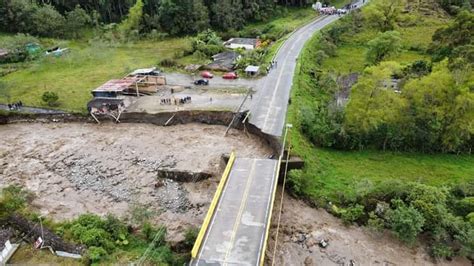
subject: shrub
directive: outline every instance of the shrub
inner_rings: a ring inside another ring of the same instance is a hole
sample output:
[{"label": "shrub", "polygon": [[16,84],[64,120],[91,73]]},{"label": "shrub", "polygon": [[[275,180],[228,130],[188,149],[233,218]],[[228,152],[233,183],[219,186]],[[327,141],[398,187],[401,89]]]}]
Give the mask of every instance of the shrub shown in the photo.
[{"label": "shrub", "polygon": [[474,227],[474,212],[469,213],[466,217],[467,221],[473,225]]},{"label": "shrub", "polygon": [[416,238],[421,231],[425,221],[421,213],[412,206],[407,207],[401,200],[393,200],[392,204],[396,206],[394,210],[390,210],[387,212],[387,216],[391,228],[400,239],[405,242],[409,244],[413,244]]},{"label": "shrub", "polygon": [[456,200],[454,208],[456,213],[461,216],[465,216],[469,214],[474,212],[474,197],[470,196],[472,197],[467,197],[461,200]]},{"label": "shrub", "polygon": [[4,217],[14,213],[14,212],[18,212],[22,210],[26,207],[26,203],[32,199],[32,195],[22,188],[16,185],[12,185],[2,189],[1,193],[0,202],[0,217]]},{"label": "shrub", "polygon": [[341,212],[341,217],[344,223],[346,224],[350,224],[354,222],[359,221],[365,213],[364,212],[364,206],[357,204],[356,205],[349,207],[345,209]]},{"label": "shrub", "polygon": [[436,258],[448,258],[453,256],[454,254],[452,248],[444,243],[439,242],[435,242],[431,247],[431,255]]},{"label": "shrub", "polygon": [[99,247],[90,247],[87,252],[86,256],[92,263],[96,263],[98,262],[106,256],[107,256],[107,253],[103,248]]},{"label": "shrub", "polygon": [[367,224],[369,228],[373,231],[377,233],[379,233],[383,232],[384,228],[384,221],[373,212],[370,212],[369,214],[369,218]]},{"label": "shrub", "polygon": [[47,91],[43,93],[42,98],[43,102],[44,102],[49,106],[56,106],[58,102],[59,98],[58,94],[54,92],[50,91]]},{"label": "shrub", "polygon": [[175,60],[171,59],[162,59],[164,60],[160,61],[159,65],[163,67],[173,67],[177,66],[177,62]]},{"label": "shrub", "polygon": [[190,248],[193,246],[196,239],[198,235],[199,231],[199,229],[195,227],[189,227],[185,232],[184,236],[185,238],[184,243],[186,246],[186,247]]}]

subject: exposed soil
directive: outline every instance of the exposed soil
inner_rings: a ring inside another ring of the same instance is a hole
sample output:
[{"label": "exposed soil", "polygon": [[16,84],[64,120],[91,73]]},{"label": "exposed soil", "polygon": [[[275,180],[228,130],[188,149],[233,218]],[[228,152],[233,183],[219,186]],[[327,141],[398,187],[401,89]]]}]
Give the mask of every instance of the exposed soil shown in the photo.
[{"label": "exposed soil", "polygon": [[[121,217],[131,217],[131,211],[143,208],[153,213],[156,221],[167,226],[171,237],[180,238],[182,230],[191,225],[199,227],[211,200],[222,171],[222,163],[221,156],[235,150],[240,157],[263,157],[272,154],[270,150],[257,139],[238,131],[232,131],[224,138],[225,127],[199,124],[178,125],[171,127],[162,127],[146,124],[105,124],[99,125],[78,123],[58,124],[25,123],[4,125],[0,126],[0,188],[14,183],[22,185],[36,194],[36,199],[32,202],[42,214],[46,214],[56,220],[70,219],[87,212],[103,215],[111,213]],[[168,170],[211,174],[212,178],[199,182],[181,183],[171,179],[158,178],[158,170]]]},{"label": "exposed soil", "polygon": [[[410,248],[403,244],[388,233],[378,235],[371,232],[366,227],[350,226],[344,226],[341,221],[324,210],[312,208],[303,202],[295,199],[286,194],[284,200],[278,245],[275,260],[275,265],[350,265],[351,259],[357,265],[379,265],[383,266],[396,265],[435,265],[426,251],[421,246]],[[272,228],[267,251],[267,264],[270,265],[274,247],[278,213],[281,197],[281,191],[278,192],[272,219]],[[472,265],[466,258],[458,258],[450,262],[446,261],[438,262],[437,265]],[[321,239],[328,240],[330,246],[321,249],[318,244]]]}]

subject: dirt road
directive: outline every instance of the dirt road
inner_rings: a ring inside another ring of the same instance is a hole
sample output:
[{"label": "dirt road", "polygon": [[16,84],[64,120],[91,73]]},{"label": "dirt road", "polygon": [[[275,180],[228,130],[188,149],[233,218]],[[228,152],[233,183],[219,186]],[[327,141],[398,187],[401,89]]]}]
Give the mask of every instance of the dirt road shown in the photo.
[{"label": "dirt road", "polygon": [[[378,265],[382,266],[405,265],[435,265],[423,247],[410,248],[388,234],[376,235],[363,227],[343,225],[341,220],[321,209],[312,208],[304,203],[285,194],[278,246],[274,265],[349,265],[350,259],[357,265]],[[278,191],[275,207],[272,219],[272,233],[269,240],[269,247],[267,251],[267,265],[271,264],[271,258],[273,254],[276,230],[276,223],[282,191]],[[467,259],[457,257],[456,260],[439,262],[436,265],[471,265]],[[325,249],[319,247],[318,242],[322,239],[329,239],[329,246]]]},{"label": "dirt road", "polygon": [[[40,212],[58,220],[69,219],[88,212],[99,214],[111,213],[123,217],[130,217],[132,211],[142,209],[153,212],[155,221],[167,225],[170,233],[182,231],[189,225],[199,226],[210,202],[222,170],[221,155],[230,153],[234,148],[239,156],[252,157],[264,157],[272,152],[257,139],[248,137],[241,132],[235,131],[223,138],[225,127],[196,124],[163,127],[141,124],[105,124],[99,125],[74,123],[68,124],[34,124],[14,124],[0,126],[0,188],[12,184],[20,184],[36,194],[36,198],[33,203]],[[199,182],[182,183],[157,177],[157,170],[211,173],[213,178]]]}]

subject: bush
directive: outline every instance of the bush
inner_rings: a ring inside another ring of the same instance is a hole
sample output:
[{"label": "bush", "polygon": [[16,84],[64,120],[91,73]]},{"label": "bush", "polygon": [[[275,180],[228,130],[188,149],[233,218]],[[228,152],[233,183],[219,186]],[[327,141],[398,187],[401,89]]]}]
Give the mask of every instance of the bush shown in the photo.
[{"label": "bush", "polygon": [[90,247],[87,252],[86,257],[91,261],[89,262],[96,263],[98,262],[102,259],[108,254],[103,248],[99,247]]},{"label": "bush", "polygon": [[461,200],[457,200],[454,204],[454,209],[456,213],[457,214],[464,217],[464,216],[468,216],[467,215],[474,212],[474,197],[467,197]]},{"label": "bush", "polygon": [[177,62],[175,60],[171,59],[162,59],[164,60],[160,61],[159,65],[163,67],[171,67],[169,68],[177,66]]},{"label": "bush", "polygon": [[187,248],[192,248],[196,240],[199,233],[199,229],[195,227],[189,227],[185,232],[184,238],[185,237],[184,243]]},{"label": "bush", "polygon": [[32,201],[32,195],[21,187],[15,185],[11,185],[2,189],[1,193],[0,202],[0,217],[5,217],[12,214],[16,212],[22,211],[26,206],[27,202]]},{"label": "bush", "polygon": [[57,106],[59,98],[58,94],[54,92],[50,91],[47,91],[43,93],[42,98],[43,102],[44,102],[49,106],[54,107],[52,106]]},{"label": "bush", "polygon": [[418,235],[422,230],[425,220],[422,215],[418,210],[411,206],[407,207],[401,200],[393,200],[391,204],[395,205],[395,209],[387,211],[387,217],[391,228],[400,239],[410,245],[414,243]]},{"label": "bush", "polygon": [[357,204],[356,205],[349,207],[345,209],[341,212],[341,217],[344,223],[346,224],[350,224],[358,221],[363,217],[365,213],[364,210],[364,206]]},{"label": "bush", "polygon": [[431,247],[431,255],[434,257],[439,259],[444,258],[448,258],[453,256],[454,254],[454,253],[451,247],[445,244],[440,242],[435,242]]},{"label": "bush", "polygon": [[369,214],[369,218],[367,224],[369,228],[373,231],[377,233],[379,233],[383,232],[385,226],[384,225],[384,221],[380,218],[373,212],[370,212]]}]

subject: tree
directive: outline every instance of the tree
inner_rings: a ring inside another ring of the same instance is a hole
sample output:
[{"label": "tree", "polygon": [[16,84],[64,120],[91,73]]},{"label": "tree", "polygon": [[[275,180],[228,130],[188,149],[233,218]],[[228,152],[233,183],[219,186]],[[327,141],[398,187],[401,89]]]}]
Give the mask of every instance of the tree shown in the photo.
[{"label": "tree", "polygon": [[397,21],[405,5],[405,0],[375,0],[365,9],[365,14],[369,22],[380,30],[383,31],[387,31],[395,29]]},{"label": "tree", "polygon": [[25,33],[29,32],[33,29],[31,24],[32,20],[31,18],[38,8],[37,3],[27,0],[0,0],[0,30],[3,31],[16,33],[20,32]]},{"label": "tree", "polygon": [[223,0],[214,3],[211,8],[212,12],[212,18],[211,20],[214,27],[224,30],[234,29],[239,30],[244,26],[245,22],[244,18],[241,11],[243,10],[242,3],[241,1]]},{"label": "tree", "polygon": [[410,123],[415,128],[414,135],[410,137],[420,150],[427,151],[440,150],[446,152],[456,152],[464,150],[470,151],[470,142],[474,133],[474,94],[469,88],[469,78],[462,83],[457,82],[452,72],[449,72],[447,59],[434,67],[432,73],[420,79],[411,80],[405,85],[403,95],[407,100],[410,106],[406,113],[409,115]]},{"label": "tree", "polygon": [[42,98],[43,102],[47,103],[49,107],[50,106],[54,106],[58,104],[57,103],[59,99],[59,97],[57,93],[49,91],[47,91],[43,93]]},{"label": "tree", "polygon": [[64,33],[65,18],[57,11],[56,11],[54,7],[50,5],[44,5],[36,10],[31,19],[32,23],[32,33],[42,36],[53,37],[58,37],[63,35]]},{"label": "tree", "polygon": [[405,242],[409,244],[413,244],[415,242],[416,238],[421,231],[424,224],[424,219],[421,213],[411,206],[407,207],[401,200],[397,199],[392,201],[392,203],[396,208],[387,212],[387,217],[391,228],[400,239]]},{"label": "tree", "polygon": [[474,38],[474,14],[468,11],[464,11],[457,15],[454,21],[444,28],[438,29],[432,37],[433,41],[429,49],[433,56],[433,61],[440,61],[447,57],[451,57],[453,54],[455,49],[463,46],[472,45]]},{"label": "tree", "polygon": [[68,35],[73,38],[78,38],[80,34],[79,34],[82,29],[87,25],[91,23],[91,18],[84,9],[82,9],[78,4],[73,11],[69,12],[67,12],[66,17],[66,27]]},{"label": "tree", "polygon": [[126,19],[122,21],[119,27],[120,32],[124,35],[130,34],[130,32],[135,31],[139,31],[140,29],[140,24],[143,14],[143,0],[137,0],[136,2],[130,9]]},{"label": "tree", "polygon": [[161,3],[159,10],[160,23],[164,30],[174,35],[181,34],[192,34],[209,28],[209,16],[207,8],[202,0],[166,0]]},{"label": "tree", "polygon": [[378,63],[387,57],[394,54],[398,53],[401,47],[401,40],[400,33],[396,31],[386,31],[388,32],[381,33],[375,38],[368,42],[368,50],[366,54],[366,59],[370,64],[374,64]]},{"label": "tree", "polygon": [[[392,75],[400,71],[400,64],[393,62],[384,62],[379,65],[367,68],[362,76],[357,83],[353,86],[350,99],[345,111],[345,117],[344,126],[347,131],[354,136],[358,136],[359,144],[363,144],[366,140],[370,139],[372,143],[382,142],[384,148],[392,132],[388,130],[391,126],[396,126],[402,119],[401,115],[406,103],[391,87],[391,83]],[[382,138],[381,140],[371,137],[375,131],[381,131]]]}]

